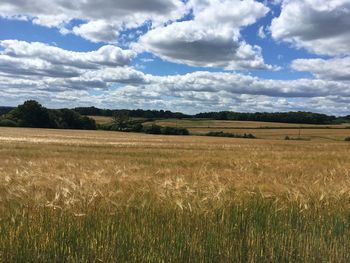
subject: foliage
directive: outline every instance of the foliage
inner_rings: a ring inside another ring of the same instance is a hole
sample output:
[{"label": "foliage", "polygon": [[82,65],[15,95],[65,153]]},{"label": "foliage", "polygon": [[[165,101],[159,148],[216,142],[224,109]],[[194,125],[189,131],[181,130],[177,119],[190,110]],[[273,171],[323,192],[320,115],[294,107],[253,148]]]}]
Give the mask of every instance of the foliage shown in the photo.
[{"label": "foliage", "polygon": [[25,102],[12,110],[7,114],[5,116],[7,121],[1,123],[7,126],[14,126],[38,128],[52,128],[75,129],[87,129],[91,130],[96,129],[96,125],[94,120],[85,116],[82,116],[78,113],[74,111],[68,109],[54,110],[47,109],[37,102],[33,100]]},{"label": "foliage", "polygon": [[247,138],[252,139],[256,138],[255,136],[249,133],[249,134],[244,133],[243,135],[239,134],[227,133],[221,131],[217,132],[216,131],[212,131],[205,134],[206,136],[219,137],[237,138]]},{"label": "foliage", "polygon": [[343,140],[346,141],[350,141],[350,137],[347,137]]},{"label": "foliage", "polygon": [[299,137],[295,137],[285,136],[284,140],[285,139],[286,140],[301,141],[310,141],[310,138],[301,137],[297,136]]},{"label": "foliage", "polygon": [[0,127],[17,127],[17,123],[15,121],[7,119],[0,119]]},{"label": "foliage", "polygon": [[60,109],[62,110],[51,111],[55,114],[55,119],[59,128],[68,129],[79,129],[92,130],[96,129],[96,125],[94,120],[85,116],[82,116],[78,113],[74,111],[67,109]]},{"label": "foliage", "polygon": [[15,108],[13,107],[4,107],[0,106],[0,116],[1,116],[8,113]]},{"label": "foliage", "polygon": [[119,112],[114,112],[113,117],[113,123],[117,129],[118,130],[123,131],[123,129],[127,128],[130,124],[130,120],[129,113],[126,111],[117,111]]},{"label": "foliage", "polygon": [[143,128],[143,132],[145,132],[147,134],[161,134],[162,130],[162,127],[154,124],[153,124],[149,126],[144,126]]},{"label": "foliage", "polygon": [[177,118],[175,119],[190,118],[224,120],[247,121],[279,122],[286,123],[318,124],[335,124],[339,123],[350,122],[350,115],[341,117],[330,116],[323,114],[308,112],[304,112],[300,111],[296,112],[276,112],[272,113],[264,112],[248,113],[232,112],[228,111],[199,113],[195,115],[188,115],[183,113],[160,110],[161,111],[153,110],[144,110],[140,109],[134,110],[119,110],[99,109],[95,107],[82,107],[73,109],[83,115],[98,116],[112,116],[116,113],[126,111],[130,117],[135,118],[160,119]]},{"label": "foliage", "polygon": [[167,127],[162,127],[161,130],[161,134],[166,135],[189,135],[189,131],[188,130],[184,128],[171,127],[165,126]]},{"label": "foliage", "polygon": [[197,118],[207,118],[219,120],[225,120],[248,121],[252,121],[275,122],[292,123],[313,124],[327,124],[331,123],[336,120],[336,117],[323,114],[314,113],[308,112],[281,112],[269,113],[265,112],[249,113],[242,113],[234,112],[225,111],[221,112],[216,112],[200,113],[194,116]]},{"label": "foliage", "polygon": [[148,134],[154,134],[171,135],[189,135],[189,131],[186,129],[185,128],[169,127],[168,126],[164,127],[154,124],[146,126],[143,127],[143,132],[147,133]]},{"label": "foliage", "polygon": [[55,122],[54,118],[47,109],[37,102],[33,100],[30,100],[25,102],[21,105],[11,111],[7,116],[7,118],[14,121],[21,127],[25,127],[48,128],[55,128],[58,126]]},{"label": "foliage", "polygon": [[113,116],[120,113],[127,113],[130,118],[143,118],[150,119],[171,118],[180,118],[178,119],[189,117],[191,116],[182,113],[160,110],[144,110],[140,109],[134,110],[119,110],[101,109],[94,107],[81,107],[73,109],[83,115],[96,116]]}]

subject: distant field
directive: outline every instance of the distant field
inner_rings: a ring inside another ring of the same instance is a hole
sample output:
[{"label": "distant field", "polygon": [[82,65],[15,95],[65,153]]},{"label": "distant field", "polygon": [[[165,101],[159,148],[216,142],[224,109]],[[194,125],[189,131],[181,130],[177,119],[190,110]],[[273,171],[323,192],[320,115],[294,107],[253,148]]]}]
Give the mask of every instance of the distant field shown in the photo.
[{"label": "distant field", "polygon": [[223,129],[242,128],[297,128],[301,127],[306,128],[345,128],[347,125],[324,125],[302,124],[279,123],[273,122],[266,122],[244,121],[232,121],[218,120],[196,119],[180,119],[182,120],[175,119],[166,119],[164,120],[159,120],[152,122],[147,123],[150,124],[154,123],[158,125],[165,126],[177,126],[187,128],[197,129],[202,128],[207,129],[212,128],[216,129],[219,128]]},{"label": "distant field", "polygon": [[111,123],[113,119],[111,118],[113,117],[101,116],[88,116],[91,118],[95,120],[97,124],[106,124]]},{"label": "distant field", "polygon": [[222,131],[230,133],[247,134],[252,133],[257,137],[263,139],[283,139],[287,136],[294,138],[298,138],[300,133],[300,137],[307,140],[344,140],[344,138],[350,136],[350,129],[348,129],[349,125],[322,125],[300,124],[277,123],[267,122],[233,121],[202,120],[182,120],[171,119],[167,120],[159,120],[152,122],[144,123],[147,125],[154,123],[161,126],[170,126],[185,127],[193,134],[204,134],[213,131]]},{"label": "distant field", "polygon": [[140,134],[92,131],[0,128],[0,262],[350,262],[350,183],[349,176],[350,166],[349,143],[328,141],[295,141],[234,139],[197,136],[156,136]]},{"label": "distant field", "polygon": [[[95,120],[97,124],[107,124],[112,122],[113,120],[113,118],[112,117],[104,116],[87,116]],[[132,120],[143,120],[143,118],[132,118]]]}]

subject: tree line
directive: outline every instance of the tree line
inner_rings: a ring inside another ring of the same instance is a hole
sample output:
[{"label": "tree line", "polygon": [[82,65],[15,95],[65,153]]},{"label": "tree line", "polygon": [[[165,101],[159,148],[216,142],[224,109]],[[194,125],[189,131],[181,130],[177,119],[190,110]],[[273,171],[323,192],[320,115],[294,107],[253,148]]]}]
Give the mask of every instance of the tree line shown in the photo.
[{"label": "tree line", "polygon": [[[153,120],[156,119],[167,119],[171,118],[176,119],[188,118],[199,119],[230,120],[239,121],[251,121],[274,122],[289,123],[312,124],[333,124],[350,122],[350,115],[338,117],[324,114],[300,111],[288,112],[265,112],[245,113],[228,111],[214,112],[206,112],[193,115],[184,114],[180,112],[172,112],[168,110],[141,110],[143,109],[131,110],[124,109],[122,110],[100,109],[95,107],[79,107],[72,109],[67,109],[53,110],[45,109],[50,118],[47,119],[48,123],[45,124],[41,123],[40,126],[61,127],[73,128],[86,127],[90,128],[94,126],[90,120],[83,117],[84,116],[102,116],[113,117],[113,116],[126,114],[130,118],[137,118]],[[18,115],[18,108],[8,107],[0,107],[0,116],[5,114],[11,117],[6,117],[6,122],[12,124],[11,121],[16,122],[19,126],[24,125],[30,125],[25,121],[21,121]],[[34,101],[28,101],[33,105]],[[35,108],[39,108],[37,104]]]},{"label": "tree line", "polygon": [[200,113],[195,115],[195,118],[206,118],[218,120],[250,121],[273,122],[289,123],[312,124],[331,124],[336,122],[338,118],[334,116],[329,116],[325,114],[297,111],[299,112],[275,112],[271,113],[267,112],[247,113],[242,113],[226,111],[220,112],[214,112]]},{"label": "tree line", "polygon": [[104,130],[130,132],[140,132],[150,134],[175,135],[189,135],[189,131],[183,128],[167,127],[163,127],[156,125],[143,125],[144,120],[138,120],[130,117],[130,111],[122,110],[112,112],[113,121],[110,123],[97,125],[94,119],[82,115],[77,111],[69,109],[57,109],[59,110],[48,109],[44,107],[36,101],[30,100],[15,108],[12,108],[2,111],[6,113],[0,115],[0,126],[11,127],[49,128],[60,129],[74,129],[95,130],[97,129]]},{"label": "tree line", "polygon": [[83,116],[76,112],[72,110],[68,109],[62,109],[56,110],[48,109],[44,107],[36,101],[30,100],[15,108],[14,108],[5,114],[0,118],[0,126],[22,127],[41,128],[73,129],[79,129],[92,130],[96,129],[96,124],[94,120],[86,116]]},{"label": "tree line", "polygon": [[122,113],[127,113],[129,117],[134,118],[157,119],[177,118],[176,119],[188,118],[192,117],[191,115],[187,115],[179,112],[172,112],[168,110],[164,111],[165,110],[146,110],[138,109],[134,110],[120,109],[110,110],[112,109],[101,109],[94,107],[80,107],[72,109],[82,115],[93,116],[103,116],[112,117],[117,114]]},{"label": "tree line", "polygon": [[203,119],[225,120],[242,121],[250,121],[273,122],[289,123],[312,124],[332,124],[350,122],[350,115],[338,117],[331,115],[302,111],[280,112],[263,112],[247,113],[227,111],[213,112],[206,112],[193,115],[184,114],[180,112],[175,112],[160,110],[161,111],[153,110],[144,110],[140,109],[134,110],[119,110],[101,109],[94,107],[82,107],[73,109],[83,115],[98,116],[113,116],[122,112],[127,112],[128,115],[133,118],[158,119],[166,119],[171,118],[180,119],[184,118]]}]

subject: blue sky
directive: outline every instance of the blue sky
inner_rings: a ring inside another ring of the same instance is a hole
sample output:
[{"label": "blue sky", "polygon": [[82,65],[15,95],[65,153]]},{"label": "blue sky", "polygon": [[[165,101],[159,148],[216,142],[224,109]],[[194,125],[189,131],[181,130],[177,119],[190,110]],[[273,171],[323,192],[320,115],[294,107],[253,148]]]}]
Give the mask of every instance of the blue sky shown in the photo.
[{"label": "blue sky", "polygon": [[38,0],[26,6],[19,0],[3,0],[0,4],[0,105],[14,106],[28,99],[35,99],[46,106],[55,108],[93,105],[104,108],[127,108],[162,109],[194,113],[202,111],[230,110],[247,112],[262,111],[285,111],[304,110],[339,115],[350,114],[350,45],[350,0],[273,0],[267,1],[241,0],[190,0],[185,2],[178,0],[145,0],[55,1]]}]

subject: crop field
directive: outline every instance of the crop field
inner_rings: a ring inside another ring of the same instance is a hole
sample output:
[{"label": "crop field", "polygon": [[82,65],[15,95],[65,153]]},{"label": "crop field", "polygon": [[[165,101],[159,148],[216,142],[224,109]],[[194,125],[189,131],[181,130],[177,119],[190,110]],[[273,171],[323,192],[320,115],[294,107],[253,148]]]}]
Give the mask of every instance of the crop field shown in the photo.
[{"label": "crop field", "polygon": [[239,128],[249,128],[247,129],[256,128],[316,128],[345,128],[347,125],[326,125],[304,124],[283,123],[273,122],[269,122],[247,121],[238,121],[222,120],[200,119],[165,119],[161,120],[157,120],[148,124],[153,123],[162,126],[176,126],[187,128],[207,128],[205,129],[214,128],[224,128],[228,129]]},{"label": "crop field", "polygon": [[[301,138],[302,140],[323,141],[343,141],[345,138],[350,136],[350,125],[346,124],[332,125],[298,124],[267,122],[241,121],[226,121],[202,119],[184,119],[180,120],[176,119],[162,119],[164,120],[148,121],[144,123],[145,126],[155,124],[160,126],[179,127],[187,128],[191,134],[198,135],[202,135],[214,131],[222,131],[227,133],[242,134],[248,134],[250,133],[261,139],[265,139],[284,140],[286,136],[296,139]],[[111,117],[90,116],[99,124],[105,124],[113,122]]]},{"label": "crop field", "polygon": [[113,120],[113,118],[112,117],[104,116],[88,116],[93,119],[94,119],[97,124],[107,124],[112,122]]},{"label": "crop field", "polygon": [[344,124],[336,125],[324,125],[302,124],[277,123],[271,122],[238,121],[223,121],[199,119],[186,119],[182,120],[170,119],[166,119],[145,123],[145,125],[157,124],[161,126],[182,127],[187,128],[191,134],[203,135],[204,134],[213,131],[222,131],[227,133],[244,134],[249,134],[250,133],[261,139],[270,139],[283,140],[287,135],[291,138],[300,138],[305,140],[326,141],[341,141],[350,136],[350,132],[349,125]]},{"label": "crop field", "polygon": [[[322,129],[322,136],[339,139],[335,140],[289,141],[284,140],[219,138],[200,136],[166,136],[98,131],[54,130],[10,128],[0,128],[0,262],[346,262],[350,262],[350,143],[340,140],[347,133],[347,129]],[[318,135],[318,129],[304,129],[311,133]]]}]

